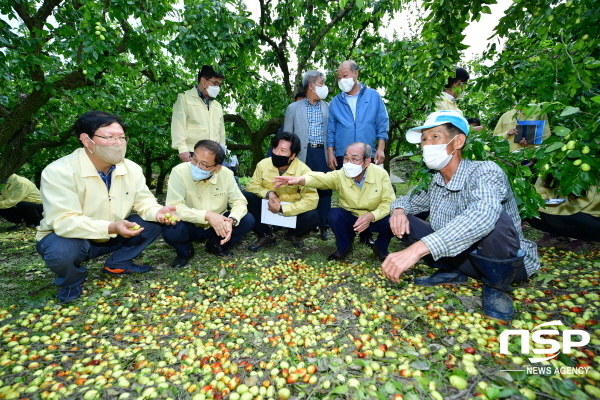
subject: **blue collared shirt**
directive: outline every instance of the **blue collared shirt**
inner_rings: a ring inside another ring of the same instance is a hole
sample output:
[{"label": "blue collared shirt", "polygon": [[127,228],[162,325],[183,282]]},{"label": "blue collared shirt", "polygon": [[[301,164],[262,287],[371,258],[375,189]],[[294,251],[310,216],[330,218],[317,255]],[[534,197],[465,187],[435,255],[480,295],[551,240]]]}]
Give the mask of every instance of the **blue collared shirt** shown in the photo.
[{"label": "blue collared shirt", "polygon": [[313,105],[309,100],[305,98],[304,100],[306,105],[308,125],[308,143],[313,144],[324,144],[325,133],[324,128],[323,114],[321,106],[320,101],[318,101]]},{"label": "blue collared shirt", "polygon": [[104,172],[98,171],[98,173],[99,175],[106,185],[108,191],[110,191],[110,189],[112,181],[112,173],[116,167],[116,165],[112,165],[109,170],[107,174],[102,173]]}]

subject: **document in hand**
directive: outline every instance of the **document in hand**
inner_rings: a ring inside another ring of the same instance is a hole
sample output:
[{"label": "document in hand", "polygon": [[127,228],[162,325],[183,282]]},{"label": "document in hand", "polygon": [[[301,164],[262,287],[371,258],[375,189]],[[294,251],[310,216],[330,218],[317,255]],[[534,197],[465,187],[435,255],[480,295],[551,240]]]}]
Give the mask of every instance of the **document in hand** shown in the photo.
[{"label": "document in hand", "polygon": [[528,144],[541,144],[543,139],[543,133],[546,120],[537,120],[527,121],[523,120],[521,121],[517,121],[517,133],[514,137],[514,142],[519,143],[524,137]]},{"label": "document in hand", "polygon": [[[297,216],[283,216],[276,213],[271,212],[268,208],[268,200],[264,199],[263,198],[262,202],[261,223],[269,225],[273,225],[295,229],[297,221]],[[281,202],[281,204],[290,204],[287,202]]]}]

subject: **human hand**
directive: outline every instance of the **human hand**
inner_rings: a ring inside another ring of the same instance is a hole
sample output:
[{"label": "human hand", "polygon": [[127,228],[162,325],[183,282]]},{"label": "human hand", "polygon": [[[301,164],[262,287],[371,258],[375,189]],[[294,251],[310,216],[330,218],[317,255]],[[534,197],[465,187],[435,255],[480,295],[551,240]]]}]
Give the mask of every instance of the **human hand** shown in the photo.
[{"label": "human hand", "polygon": [[406,234],[410,234],[409,221],[403,209],[398,208],[393,210],[390,220],[390,227],[394,235],[401,238]]},{"label": "human hand", "polygon": [[184,152],[179,154],[179,158],[180,158],[182,162],[189,162],[191,159],[190,152]]},{"label": "human hand", "polygon": [[376,165],[383,164],[385,160],[385,154],[383,150],[378,149],[375,154],[374,161]]},{"label": "human hand", "polygon": [[328,150],[327,163],[328,167],[332,170],[336,170],[338,165],[337,162],[337,160],[334,154],[333,147],[329,147]]},{"label": "human hand", "polygon": [[[180,221],[180,219],[175,212],[177,207],[173,206],[164,206],[157,212],[156,216],[156,220],[160,223],[168,225],[175,225],[177,221]],[[168,213],[171,216],[167,216]]]},{"label": "human hand", "polygon": [[398,283],[400,275],[418,262],[425,255],[429,254],[429,250],[425,244],[421,241],[419,241],[400,252],[390,253],[382,264],[382,271],[385,277],[386,277],[394,282]]},{"label": "human hand", "polygon": [[[286,176],[276,176],[273,181],[274,185],[275,190],[276,189],[282,186],[287,185],[293,186],[294,185],[303,185],[304,181],[304,177],[302,176],[298,177]],[[270,192],[273,193],[275,192]]]},{"label": "human hand", "polygon": [[520,142],[519,143],[522,147],[526,147],[529,143],[528,143],[526,138],[522,138]]},{"label": "human hand", "polygon": [[513,135],[517,134],[517,129],[515,128],[511,129],[507,132],[508,137],[509,136],[515,136]]},{"label": "human hand", "polygon": [[[108,231],[109,234],[116,234],[123,237],[128,238],[139,235],[144,229],[137,224],[133,222],[126,220],[121,220],[119,221],[113,222],[109,224]],[[130,229],[136,227],[140,229]]]},{"label": "human hand", "polygon": [[231,219],[220,214],[215,213],[208,210],[205,215],[206,220],[215,231],[219,237],[227,238],[229,240],[232,230],[232,221]]},{"label": "human hand", "polygon": [[353,226],[355,232],[359,232],[360,233],[364,231],[369,228],[371,222],[374,222],[375,218],[373,214],[370,212],[365,214],[364,214],[359,217]]},{"label": "human hand", "polygon": [[281,202],[277,195],[275,193],[275,196],[269,196],[268,204],[268,208],[271,212],[275,213],[279,213],[280,208],[281,206]]}]

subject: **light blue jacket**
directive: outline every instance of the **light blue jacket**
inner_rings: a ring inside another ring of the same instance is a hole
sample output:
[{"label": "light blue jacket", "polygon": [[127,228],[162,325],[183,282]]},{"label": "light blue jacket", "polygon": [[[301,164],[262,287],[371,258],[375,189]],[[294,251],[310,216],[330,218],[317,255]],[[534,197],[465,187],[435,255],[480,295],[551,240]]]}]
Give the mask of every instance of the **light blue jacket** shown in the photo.
[{"label": "light blue jacket", "polygon": [[354,118],[350,107],[343,93],[339,93],[330,104],[329,117],[327,133],[327,147],[334,147],[335,151],[335,156],[343,156],[345,150],[348,145],[354,142],[360,142],[368,144],[372,146],[376,149],[378,140],[388,140],[389,123],[389,119],[386,108],[379,93],[375,90],[363,86],[359,93],[356,108],[356,119]]}]

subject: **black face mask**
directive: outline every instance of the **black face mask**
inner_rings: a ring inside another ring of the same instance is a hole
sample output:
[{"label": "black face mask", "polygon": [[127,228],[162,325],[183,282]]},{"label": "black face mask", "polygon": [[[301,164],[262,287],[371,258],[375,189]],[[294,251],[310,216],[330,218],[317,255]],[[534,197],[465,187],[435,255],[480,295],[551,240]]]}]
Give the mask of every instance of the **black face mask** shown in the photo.
[{"label": "black face mask", "polygon": [[289,158],[291,157],[285,156],[281,156],[273,154],[272,153],[271,159],[272,157],[272,162],[275,167],[280,168],[289,165]]}]

